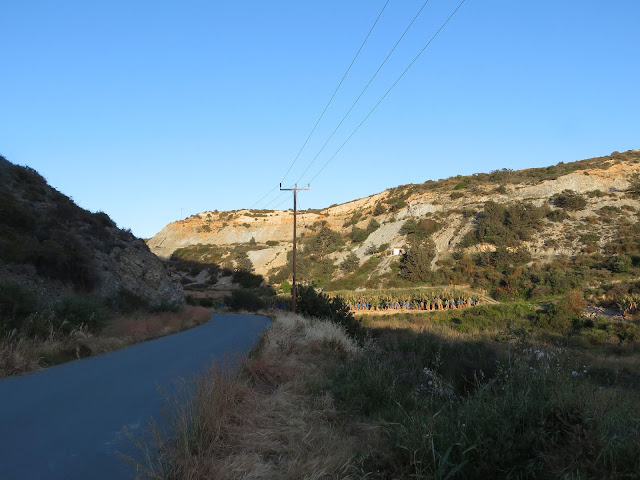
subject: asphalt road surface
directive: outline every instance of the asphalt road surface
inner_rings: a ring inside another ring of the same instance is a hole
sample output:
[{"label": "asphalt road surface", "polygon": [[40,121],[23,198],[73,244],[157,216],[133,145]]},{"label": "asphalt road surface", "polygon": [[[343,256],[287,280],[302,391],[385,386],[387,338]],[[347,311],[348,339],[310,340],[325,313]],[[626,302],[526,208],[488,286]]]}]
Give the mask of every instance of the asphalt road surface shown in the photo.
[{"label": "asphalt road surface", "polygon": [[161,420],[163,403],[182,378],[186,378],[201,371],[214,361],[246,354],[255,345],[260,334],[271,322],[267,317],[246,315],[215,314],[207,324],[179,333],[139,344],[114,352],[57,366],[28,375],[0,380],[0,480],[93,479],[131,479],[136,474],[132,467],[121,459],[121,454],[138,456],[134,443],[123,432],[125,428],[134,434],[143,432],[151,417]]}]

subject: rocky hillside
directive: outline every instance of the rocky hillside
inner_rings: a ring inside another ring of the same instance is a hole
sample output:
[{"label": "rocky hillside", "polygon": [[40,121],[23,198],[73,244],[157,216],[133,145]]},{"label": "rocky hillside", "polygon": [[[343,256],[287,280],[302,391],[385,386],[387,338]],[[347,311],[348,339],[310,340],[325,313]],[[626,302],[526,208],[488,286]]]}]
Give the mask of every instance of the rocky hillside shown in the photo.
[{"label": "rocky hillside", "polygon": [[146,244],[128,231],[120,229],[105,213],[91,213],[75,205],[71,199],[54,189],[34,169],[15,165],[0,156],[0,283],[4,288],[10,285],[35,295],[40,307],[46,306],[62,296],[69,294],[91,295],[103,299],[115,308],[144,307],[156,308],[165,305],[184,303],[182,287],[170,277],[163,263],[148,248]]},{"label": "rocky hillside", "polygon": [[[617,217],[622,216],[635,222],[640,203],[634,196],[627,194],[631,181],[640,171],[640,150],[632,151],[542,168],[513,171],[508,169],[397,187],[372,196],[320,210],[302,211],[299,216],[299,233],[301,237],[310,236],[323,226],[340,233],[344,237],[341,245],[329,254],[337,266],[353,251],[362,264],[375,252],[390,247],[407,245],[407,230],[402,228],[408,220],[431,219],[439,227],[431,235],[436,250],[431,264],[436,269],[439,261],[460,250],[471,252],[495,250],[496,244],[484,239],[469,240],[488,201],[502,206],[527,205],[543,209],[545,218],[522,243],[534,257],[544,260],[563,254],[572,255],[584,249],[586,243],[591,248],[601,248],[616,235]],[[184,253],[200,245],[200,255],[190,258],[207,263],[214,261],[233,267],[234,252],[242,246],[257,273],[265,275],[285,265],[291,247],[292,211],[240,210],[229,212],[207,211],[168,225],[147,242],[151,251],[166,259],[177,251]],[[577,195],[577,208],[562,208],[563,195]],[[380,271],[387,270],[395,259],[387,257],[375,267]]]}]

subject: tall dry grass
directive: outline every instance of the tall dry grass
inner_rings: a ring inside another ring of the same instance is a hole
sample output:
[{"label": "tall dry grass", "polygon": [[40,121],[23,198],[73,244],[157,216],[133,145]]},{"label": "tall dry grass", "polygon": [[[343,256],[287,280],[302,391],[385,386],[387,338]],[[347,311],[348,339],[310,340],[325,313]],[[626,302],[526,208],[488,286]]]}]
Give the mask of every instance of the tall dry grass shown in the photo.
[{"label": "tall dry grass", "polygon": [[24,338],[15,333],[0,339],[0,378],[28,373],[32,371],[68,361],[97,355],[119,349],[129,345],[185,330],[202,324],[209,320],[212,314],[211,309],[195,306],[185,306],[182,310],[175,312],[149,313],[143,312],[113,318],[107,327],[98,334],[93,334],[82,328],[76,329],[66,336],[52,330],[46,339]]},{"label": "tall dry grass", "polygon": [[377,428],[346,422],[335,409],[330,394],[317,394],[314,386],[326,379],[327,370],[339,360],[359,355],[359,348],[346,334],[341,326],[326,321],[310,320],[284,312],[276,317],[271,327],[266,331],[256,352],[235,372],[227,365],[215,366],[196,380],[191,396],[178,398],[173,411],[171,436],[157,435],[155,445],[146,445],[147,461],[142,467],[144,478],[163,479],[241,478],[246,479],[324,479],[357,477],[351,461],[363,446],[378,439]]}]

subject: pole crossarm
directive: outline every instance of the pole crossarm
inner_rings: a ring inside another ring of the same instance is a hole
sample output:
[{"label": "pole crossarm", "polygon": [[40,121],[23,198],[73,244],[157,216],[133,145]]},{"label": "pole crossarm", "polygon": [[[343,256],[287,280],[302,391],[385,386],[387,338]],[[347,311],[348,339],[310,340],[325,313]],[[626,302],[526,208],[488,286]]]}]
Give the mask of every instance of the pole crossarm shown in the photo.
[{"label": "pole crossarm", "polygon": [[296,280],[297,258],[296,231],[297,203],[297,192],[310,190],[310,185],[308,185],[308,188],[298,188],[297,184],[292,188],[282,188],[282,184],[280,182],[280,191],[293,191],[293,207],[294,212],[293,233],[293,266],[292,289],[292,312],[295,313],[296,311]]}]

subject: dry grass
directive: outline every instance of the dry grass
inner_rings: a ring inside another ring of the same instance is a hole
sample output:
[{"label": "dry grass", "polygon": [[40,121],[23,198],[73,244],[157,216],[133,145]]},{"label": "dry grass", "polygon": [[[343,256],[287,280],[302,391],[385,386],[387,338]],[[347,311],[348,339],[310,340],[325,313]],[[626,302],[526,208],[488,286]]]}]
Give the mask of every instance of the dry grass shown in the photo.
[{"label": "dry grass", "polygon": [[0,378],[28,373],[32,371],[68,361],[117,350],[126,346],[188,329],[203,324],[211,318],[212,310],[203,307],[185,306],[180,312],[141,313],[117,317],[110,322],[109,326],[97,336],[82,329],[75,330],[69,335],[62,336],[52,331],[47,339],[25,339],[13,335],[0,339]]},{"label": "dry grass", "polygon": [[16,339],[12,338],[0,339],[0,378],[21,374],[38,369],[38,360],[31,354],[35,349],[34,341],[20,338]]},{"label": "dry grass", "polygon": [[165,479],[239,478],[246,479],[310,479],[357,478],[351,460],[365,444],[377,441],[378,432],[376,428],[346,423],[334,407],[332,397],[327,394],[317,395],[312,386],[324,378],[328,368],[339,359],[357,355],[360,350],[341,327],[326,321],[310,320],[288,313],[279,314],[262,338],[260,348],[244,364],[241,370],[233,375],[228,365],[213,368],[197,380],[194,394],[177,401],[172,424],[174,433],[171,437],[156,436],[157,444],[146,451],[162,453],[147,455],[144,478]]},{"label": "dry grass", "polygon": [[154,314],[150,313],[140,313],[119,317],[111,321],[108,327],[102,332],[100,336],[127,339],[131,344],[181,331],[203,324],[211,318],[212,313],[211,309],[198,306],[186,306],[178,312],[166,312]]}]

